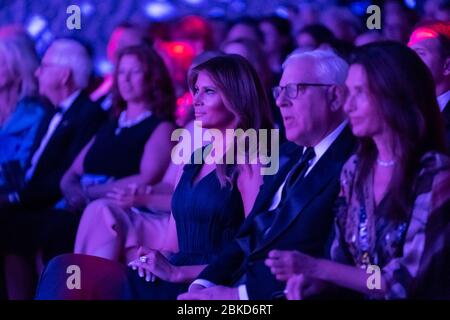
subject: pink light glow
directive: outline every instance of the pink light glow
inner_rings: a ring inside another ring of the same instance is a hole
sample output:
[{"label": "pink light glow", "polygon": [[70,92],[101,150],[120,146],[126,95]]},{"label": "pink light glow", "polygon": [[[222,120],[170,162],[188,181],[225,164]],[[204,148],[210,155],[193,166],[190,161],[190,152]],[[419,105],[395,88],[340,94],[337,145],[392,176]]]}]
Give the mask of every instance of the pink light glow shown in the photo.
[{"label": "pink light glow", "polygon": [[415,30],[411,36],[409,41],[408,46],[411,46],[421,41],[428,39],[436,39],[438,36],[439,35],[435,32],[429,29],[425,28],[420,28],[416,30]]}]

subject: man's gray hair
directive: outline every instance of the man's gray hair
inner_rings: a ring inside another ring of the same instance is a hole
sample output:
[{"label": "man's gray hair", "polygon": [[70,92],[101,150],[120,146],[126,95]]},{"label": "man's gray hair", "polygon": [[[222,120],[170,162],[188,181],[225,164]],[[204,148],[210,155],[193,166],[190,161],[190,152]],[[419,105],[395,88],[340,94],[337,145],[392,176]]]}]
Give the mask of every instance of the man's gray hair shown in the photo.
[{"label": "man's gray hair", "polygon": [[287,65],[294,61],[303,60],[309,60],[313,63],[316,75],[323,83],[342,85],[345,83],[349,67],[348,63],[334,52],[330,50],[326,50],[318,49],[319,50],[307,51],[298,53],[298,52],[292,54],[287,58],[283,64],[283,69],[285,69]]},{"label": "man's gray hair", "polygon": [[75,40],[66,38],[54,40],[49,49],[52,49],[52,62],[58,65],[69,67],[72,73],[75,86],[79,89],[83,89],[87,87],[92,70],[92,62],[87,50],[82,44]]}]

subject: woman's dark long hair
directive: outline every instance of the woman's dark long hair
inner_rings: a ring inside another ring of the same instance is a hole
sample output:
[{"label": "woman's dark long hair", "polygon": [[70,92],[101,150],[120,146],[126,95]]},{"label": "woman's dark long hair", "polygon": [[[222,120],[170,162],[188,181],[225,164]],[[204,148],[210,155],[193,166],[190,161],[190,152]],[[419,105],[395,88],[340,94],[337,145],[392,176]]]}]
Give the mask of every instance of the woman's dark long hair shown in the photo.
[{"label": "woman's dark long hair", "polygon": [[154,49],[147,45],[134,46],[126,47],[118,53],[117,65],[114,73],[113,98],[113,112],[114,116],[118,116],[126,107],[126,102],[120,94],[117,81],[118,73],[118,69],[122,58],[127,55],[133,55],[139,60],[142,65],[144,73],[144,83],[147,101],[151,107],[151,111],[158,117],[168,120],[173,121],[176,107],[176,99],[174,87],[168,71],[164,62],[158,53]]},{"label": "woman's dark long hair", "polygon": [[[269,104],[265,91],[256,71],[246,59],[238,55],[233,54],[214,57],[193,68],[189,75],[188,82],[190,90],[193,92],[198,76],[200,72],[206,72],[221,93],[224,105],[235,117],[236,128],[229,129],[241,129],[245,131],[249,129],[268,129],[268,141],[270,141],[270,130],[273,126]],[[217,165],[217,172],[221,185],[232,184],[232,180],[236,171],[228,174],[224,165]]]},{"label": "woman's dark long hair", "polygon": [[[394,219],[400,219],[407,216],[412,206],[413,181],[419,167],[420,158],[428,151],[446,152],[443,119],[438,106],[435,91],[435,86],[431,73],[414,51],[397,42],[385,41],[362,46],[356,50],[351,63],[361,65],[367,73],[370,94],[379,107],[384,121],[393,134],[391,143],[394,148],[395,156],[397,163],[389,188],[388,204],[390,217]],[[360,191],[376,162],[377,150],[373,140],[369,138],[361,138],[358,152],[360,163],[356,175],[356,186]]]}]

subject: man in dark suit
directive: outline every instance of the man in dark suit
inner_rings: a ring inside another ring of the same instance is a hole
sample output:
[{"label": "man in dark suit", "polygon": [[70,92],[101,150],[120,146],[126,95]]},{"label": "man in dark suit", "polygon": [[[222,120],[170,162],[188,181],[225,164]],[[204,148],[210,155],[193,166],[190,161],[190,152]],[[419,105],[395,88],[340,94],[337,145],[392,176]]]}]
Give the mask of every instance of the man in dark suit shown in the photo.
[{"label": "man in dark suit", "polygon": [[[447,148],[450,152],[450,99],[449,99],[442,112],[444,119],[446,133],[447,143]],[[450,90],[448,91],[449,93],[450,91]]]},{"label": "man in dark suit", "polygon": [[[39,238],[43,227],[51,223],[55,223],[59,226],[63,226],[60,233],[69,233],[63,228],[73,228],[77,217],[69,215],[55,214],[50,210],[61,197],[60,182],[64,174],[80,151],[90,140],[107,117],[106,113],[96,104],[91,101],[84,90],[87,86],[92,68],[90,58],[86,49],[77,41],[70,39],[58,39],[48,48],[36,73],[39,83],[39,90],[41,95],[49,100],[54,107],[45,126],[40,130],[41,137],[32,157],[30,166],[25,174],[26,182],[24,189],[0,196],[0,250],[5,254],[20,254],[16,257],[21,257],[37,244],[29,240]],[[26,292],[14,292],[9,294],[11,298],[23,298],[30,297],[29,288],[22,288],[17,284],[22,279],[14,279],[25,276],[18,266],[24,266],[28,263],[19,263],[11,264],[7,258],[6,269],[8,287],[22,289]],[[11,268],[16,272],[9,272]],[[34,285],[31,281],[27,285]]]},{"label": "man in dark suit", "polygon": [[5,195],[1,204],[11,204],[33,209],[47,208],[53,204],[62,197],[59,185],[63,175],[72,163],[76,156],[89,141],[106,118],[106,114],[98,105],[93,103],[83,89],[87,86],[91,69],[90,59],[84,47],[76,41],[67,39],[61,39],[54,42],[45,53],[41,65],[36,72],[39,82],[40,94],[49,100],[54,107],[47,121],[40,131],[41,138],[36,146],[30,165],[26,173],[26,185],[24,189],[12,194]]},{"label": "man in dark suit", "polygon": [[207,266],[190,287],[189,292],[181,295],[179,299],[270,299],[283,296],[284,283],[276,280],[264,262],[269,252],[275,249],[288,250],[297,250],[321,257],[325,256],[330,242],[333,219],[333,206],[339,191],[339,180],[341,168],[354,149],[354,140],[346,123],[342,108],[346,95],[344,84],[348,67],[347,63],[333,53],[325,51],[315,51],[290,56],[285,63],[280,86],[273,89],[274,97],[283,117],[288,142],[280,150],[280,169],[276,175],[265,178],[252,210],[235,239],[214,262]]},{"label": "man in dark suit", "polygon": [[429,22],[421,25],[415,29],[411,36],[408,44],[420,57],[430,70],[435,82],[437,100],[444,119],[446,131],[448,149],[450,152],[450,24],[447,22]]}]

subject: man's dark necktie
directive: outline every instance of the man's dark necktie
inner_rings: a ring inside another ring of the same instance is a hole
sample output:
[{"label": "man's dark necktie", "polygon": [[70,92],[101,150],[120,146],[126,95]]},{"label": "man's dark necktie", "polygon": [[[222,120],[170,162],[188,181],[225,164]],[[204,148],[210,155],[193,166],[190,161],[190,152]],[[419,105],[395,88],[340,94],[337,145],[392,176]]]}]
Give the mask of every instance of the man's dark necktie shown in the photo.
[{"label": "man's dark necktie", "polygon": [[296,183],[302,179],[305,175],[310,165],[310,161],[315,157],[315,152],[313,147],[308,147],[302,155],[299,162],[292,168],[286,180],[284,188],[282,197],[281,201],[283,201],[285,197]]},{"label": "man's dark necktie", "polygon": [[269,231],[276,216],[283,207],[288,194],[291,190],[305,175],[310,165],[310,161],[315,157],[315,153],[313,147],[308,147],[304,152],[301,157],[298,163],[292,168],[287,177],[281,196],[280,202],[276,209],[270,211],[268,210],[263,212],[258,215],[255,219],[256,226],[259,232],[256,232],[261,236],[265,236]]}]

